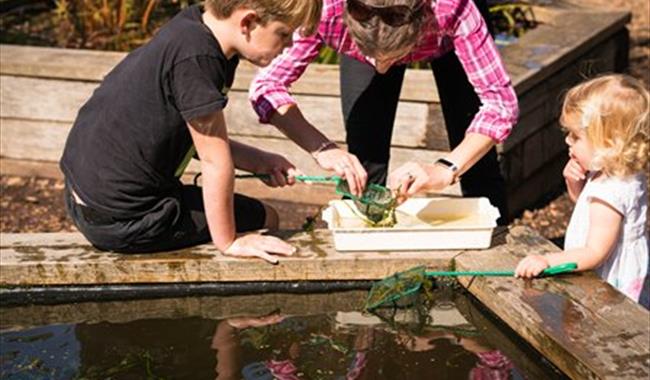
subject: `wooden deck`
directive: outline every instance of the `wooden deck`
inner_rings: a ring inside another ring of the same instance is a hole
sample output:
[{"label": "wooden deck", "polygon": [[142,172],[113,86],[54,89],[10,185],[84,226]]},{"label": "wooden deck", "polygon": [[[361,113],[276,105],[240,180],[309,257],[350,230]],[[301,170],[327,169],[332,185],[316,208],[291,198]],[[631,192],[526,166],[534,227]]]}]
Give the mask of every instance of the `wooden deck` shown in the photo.
[{"label": "wooden deck", "polygon": [[[557,247],[525,227],[515,227],[495,232],[491,249],[477,251],[371,252],[345,253],[333,251],[330,234],[326,231],[317,231],[313,234],[290,232],[280,233],[299,248],[298,254],[273,266],[259,260],[226,258],[208,244],[189,250],[151,255],[123,255],[98,252],[78,234],[4,234],[0,236],[0,296],[10,288],[35,286],[45,289],[52,285],[131,284],[257,281],[303,281],[379,279],[398,271],[422,264],[438,269],[455,267],[460,270],[510,269],[524,254],[557,251]],[[650,313],[590,273],[580,273],[530,281],[511,278],[460,278],[460,283],[489,309],[559,368],[573,378],[625,379],[647,379],[650,375]],[[203,305],[195,304],[196,314],[244,313],[246,306],[262,313],[280,303],[293,310],[301,309],[298,304],[320,303],[344,310],[353,310],[361,304],[365,292],[356,291],[356,305],[339,305],[337,298],[329,295],[253,296],[243,304],[221,303],[208,313]],[[94,307],[80,314],[75,307],[60,305],[71,318],[108,318],[101,315],[115,308]],[[25,324],[19,320],[30,311],[29,306],[11,308],[11,313],[3,313],[3,326]],[[171,302],[150,300],[140,302],[161,303],[166,311],[173,314],[179,303],[196,302],[189,299]],[[116,313],[108,317],[116,320],[129,319],[128,311],[115,307]],[[120,305],[114,301],[105,305]]]}]

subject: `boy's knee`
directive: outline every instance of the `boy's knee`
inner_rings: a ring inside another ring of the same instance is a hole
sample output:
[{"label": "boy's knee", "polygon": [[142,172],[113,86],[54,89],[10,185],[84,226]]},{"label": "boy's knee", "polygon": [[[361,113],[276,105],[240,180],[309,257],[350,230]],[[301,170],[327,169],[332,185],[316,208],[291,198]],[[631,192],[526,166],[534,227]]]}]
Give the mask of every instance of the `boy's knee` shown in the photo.
[{"label": "boy's knee", "polygon": [[269,205],[265,203],[264,202],[265,215],[266,213],[265,219],[264,228],[272,230],[277,230],[279,227],[279,215],[275,209]]}]

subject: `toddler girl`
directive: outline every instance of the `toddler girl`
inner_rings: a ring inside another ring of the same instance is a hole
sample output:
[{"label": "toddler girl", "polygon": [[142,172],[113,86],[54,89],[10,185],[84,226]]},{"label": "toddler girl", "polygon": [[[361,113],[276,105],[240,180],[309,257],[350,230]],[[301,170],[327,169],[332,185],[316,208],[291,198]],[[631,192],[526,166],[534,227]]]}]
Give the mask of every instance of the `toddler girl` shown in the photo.
[{"label": "toddler girl", "polygon": [[576,203],[566,234],[564,252],[545,255],[532,255],[525,258],[517,265],[516,272],[517,277],[534,277],[547,267],[569,262],[577,262],[579,271],[593,269],[604,279],[629,297],[648,308],[650,304],[648,271],[649,259],[649,243],[646,223],[648,202],[647,187],[647,172],[648,168],[650,95],[639,81],[624,75],[607,75],[590,80],[571,89],[567,94],[563,107],[560,122],[567,131],[566,143],[569,147],[569,160],[563,172],[570,198]]}]

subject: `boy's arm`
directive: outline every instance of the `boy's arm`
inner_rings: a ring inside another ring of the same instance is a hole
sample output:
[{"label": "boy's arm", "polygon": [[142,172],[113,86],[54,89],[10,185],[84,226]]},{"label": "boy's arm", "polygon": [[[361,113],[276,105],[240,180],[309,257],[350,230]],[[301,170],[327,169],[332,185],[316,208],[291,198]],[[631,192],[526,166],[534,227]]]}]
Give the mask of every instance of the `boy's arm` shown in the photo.
[{"label": "boy's arm", "polygon": [[235,168],[252,173],[261,174],[269,174],[271,178],[262,180],[267,184],[272,187],[291,185],[295,183],[294,176],[300,173],[291,162],[281,155],[259,149],[252,146],[235,141],[230,140],[230,145],[231,153]]},{"label": "boy's arm", "polygon": [[617,243],[622,225],[623,216],[609,204],[595,197],[589,204],[589,228],[586,243],[584,247],[572,249],[563,252],[544,255],[534,255],[526,257],[519,263],[515,272],[518,277],[534,277],[548,267],[573,262],[577,263],[579,270],[589,270],[597,267],[604,262]]},{"label": "boy's arm", "polygon": [[202,189],[203,193],[205,211],[211,236],[215,245],[220,251],[225,252],[235,239],[235,226],[233,206],[234,178],[234,164],[232,158],[224,119],[221,110],[210,115],[192,120],[188,125],[193,142],[200,158],[203,185]]},{"label": "boy's arm", "polygon": [[233,198],[234,166],[231,154],[224,118],[220,110],[209,115],[194,119],[187,124],[194,144],[201,159],[201,168],[203,175],[203,195],[206,218],[212,239],[216,247],[224,254],[240,257],[258,257],[273,263],[278,263],[278,258],[270,254],[291,255],[296,251],[292,246],[275,237],[252,234],[236,237],[236,227],[234,217],[234,202]]}]

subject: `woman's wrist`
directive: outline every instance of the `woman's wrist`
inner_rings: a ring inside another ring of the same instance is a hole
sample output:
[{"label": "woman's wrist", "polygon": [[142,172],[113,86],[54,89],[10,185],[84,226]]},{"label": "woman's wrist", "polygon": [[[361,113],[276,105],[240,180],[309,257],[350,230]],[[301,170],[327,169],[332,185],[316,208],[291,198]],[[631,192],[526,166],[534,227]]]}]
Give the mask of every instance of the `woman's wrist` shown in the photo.
[{"label": "woman's wrist", "polygon": [[318,159],[318,155],[323,152],[326,151],[333,149],[337,149],[339,148],[337,144],[333,141],[329,140],[327,140],[322,143],[314,150],[310,152],[310,155],[316,160]]}]

